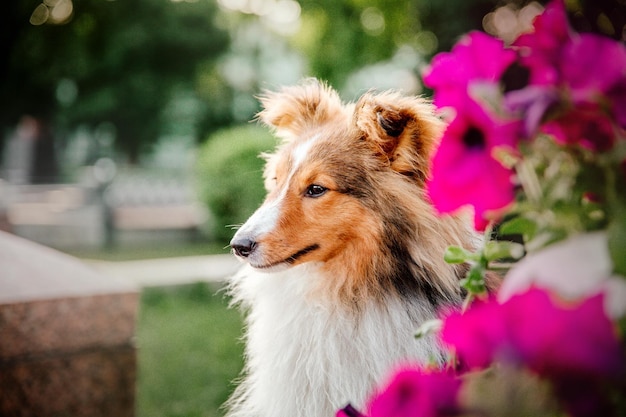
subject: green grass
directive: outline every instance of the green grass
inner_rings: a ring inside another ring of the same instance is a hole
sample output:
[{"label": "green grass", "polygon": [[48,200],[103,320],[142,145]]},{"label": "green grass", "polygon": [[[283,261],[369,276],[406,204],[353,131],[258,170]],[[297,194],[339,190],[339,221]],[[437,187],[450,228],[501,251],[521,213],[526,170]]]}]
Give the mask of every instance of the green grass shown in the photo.
[{"label": "green grass", "polygon": [[217,293],[217,287],[202,283],[170,288],[152,288],[143,290],[137,332],[138,360],[137,417],[211,417],[224,415],[220,408],[234,387],[232,383],[242,367],[242,345],[240,341],[242,323],[240,313],[227,307],[228,299],[221,293]]}]

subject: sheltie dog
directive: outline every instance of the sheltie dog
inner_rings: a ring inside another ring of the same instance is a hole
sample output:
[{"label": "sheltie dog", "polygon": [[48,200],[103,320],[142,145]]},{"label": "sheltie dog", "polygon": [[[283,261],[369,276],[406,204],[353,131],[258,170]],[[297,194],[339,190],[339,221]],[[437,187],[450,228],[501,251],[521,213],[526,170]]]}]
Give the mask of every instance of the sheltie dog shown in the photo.
[{"label": "sheltie dog", "polygon": [[444,305],[457,304],[463,299],[458,279],[468,270],[466,265],[448,265],[443,259],[444,249],[451,244],[473,249],[479,241],[466,221],[458,217],[439,217],[430,205],[424,188],[429,172],[429,160],[444,127],[435,115],[429,101],[392,92],[364,94],[356,103],[344,104],[335,91],[314,79],[261,96],[260,120],[273,129],[281,141],[274,153],[267,156],[264,176],[267,196],[263,204],[236,233],[231,242],[232,251],[247,264],[228,284],[234,301],[246,311],[246,362],[241,381],[227,405],[229,417],[331,417],[348,402],[358,407],[389,372],[402,363],[442,364],[446,357],[434,336],[416,340],[414,333],[421,323],[433,318]]}]

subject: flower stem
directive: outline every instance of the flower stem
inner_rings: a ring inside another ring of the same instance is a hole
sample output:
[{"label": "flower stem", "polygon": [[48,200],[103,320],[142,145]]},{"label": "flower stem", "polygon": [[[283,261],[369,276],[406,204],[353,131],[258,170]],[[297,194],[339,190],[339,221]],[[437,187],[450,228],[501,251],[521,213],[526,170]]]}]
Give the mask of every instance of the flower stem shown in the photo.
[{"label": "flower stem", "polygon": [[521,185],[530,203],[535,206],[540,206],[542,194],[540,182],[534,169],[530,164],[529,161],[521,160],[516,166],[516,170]]}]

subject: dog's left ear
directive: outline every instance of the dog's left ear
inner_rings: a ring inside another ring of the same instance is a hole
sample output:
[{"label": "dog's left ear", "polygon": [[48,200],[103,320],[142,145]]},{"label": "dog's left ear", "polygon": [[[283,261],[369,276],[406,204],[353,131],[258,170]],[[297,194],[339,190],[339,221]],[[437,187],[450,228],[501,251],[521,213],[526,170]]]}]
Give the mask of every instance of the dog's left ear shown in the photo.
[{"label": "dog's left ear", "polygon": [[308,79],[295,86],[284,87],[278,92],[266,92],[259,97],[263,108],[258,115],[258,119],[275,130],[276,134],[284,140],[290,140],[304,133],[310,128],[319,126],[339,117],[345,117],[345,109],[338,94],[331,88],[325,84],[315,79]]},{"label": "dog's left ear", "polygon": [[385,93],[377,95],[368,93],[359,100],[355,107],[354,119],[357,127],[363,133],[363,137],[375,153],[394,170],[404,175],[410,176],[423,183],[428,175],[428,167],[431,154],[443,131],[443,122],[434,115],[434,108],[428,101],[413,97],[405,97],[395,93]]}]

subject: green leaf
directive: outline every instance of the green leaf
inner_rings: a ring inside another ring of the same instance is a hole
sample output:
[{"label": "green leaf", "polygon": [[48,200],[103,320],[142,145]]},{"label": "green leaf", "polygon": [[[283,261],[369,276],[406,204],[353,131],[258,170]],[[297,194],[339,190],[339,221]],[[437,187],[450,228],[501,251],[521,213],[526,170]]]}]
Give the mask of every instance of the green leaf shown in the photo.
[{"label": "green leaf", "polygon": [[460,285],[472,294],[480,295],[486,292],[485,279],[484,281],[485,270],[481,265],[477,264],[472,267],[468,273],[467,277],[460,281]]},{"label": "green leaf", "polygon": [[499,234],[504,236],[509,235],[522,235],[525,243],[531,240],[535,235],[537,231],[538,227],[536,222],[528,218],[524,217],[517,217],[502,224],[499,229]]},{"label": "green leaf", "polygon": [[485,244],[483,251],[483,255],[487,261],[494,261],[500,259],[512,259],[517,260],[524,256],[524,246],[518,243],[507,241],[490,241]]},{"label": "green leaf", "polygon": [[466,250],[460,247],[456,246],[449,246],[446,250],[444,254],[444,259],[447,263],[454,264],[459,264],[464,263],[472,259],[472,254]]}]

